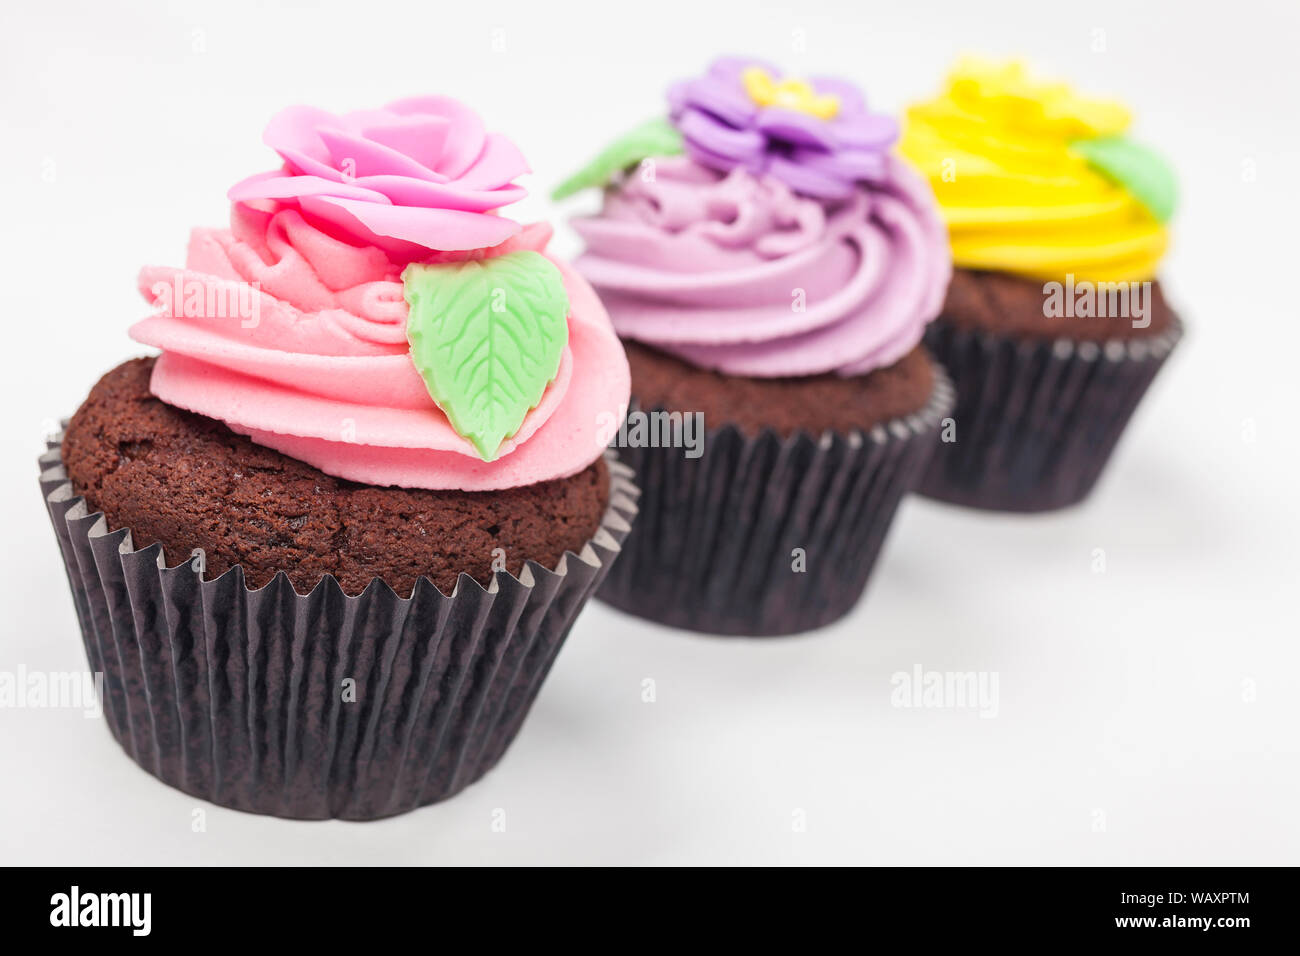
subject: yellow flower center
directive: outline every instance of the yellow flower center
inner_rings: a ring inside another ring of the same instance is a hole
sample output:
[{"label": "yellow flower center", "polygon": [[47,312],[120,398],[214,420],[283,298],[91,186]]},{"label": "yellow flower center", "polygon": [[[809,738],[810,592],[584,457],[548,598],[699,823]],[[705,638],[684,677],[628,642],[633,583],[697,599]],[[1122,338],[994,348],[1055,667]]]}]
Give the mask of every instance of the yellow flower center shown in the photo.
[{"label": "yellow flower center", "polygon": [[795,78],[786,78],[778,81],[762,67],[753,66],[746,69],[741,76],[746,92],[759,107],[775,107],[805,113],[823,120],[833,119],[839,113],[840,105],[838,97],[830,94],[817,94],[811,84],[804,80]]}]

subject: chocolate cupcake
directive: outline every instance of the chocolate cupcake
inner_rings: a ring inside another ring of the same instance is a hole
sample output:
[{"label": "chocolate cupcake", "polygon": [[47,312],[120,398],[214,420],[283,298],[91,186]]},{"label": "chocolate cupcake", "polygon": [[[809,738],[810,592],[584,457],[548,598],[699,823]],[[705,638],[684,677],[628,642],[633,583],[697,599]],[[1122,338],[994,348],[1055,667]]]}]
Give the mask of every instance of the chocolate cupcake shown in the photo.
[{"label": "chocolate cupcake", "polygon": [[629,378],[624,352],[594,292],[570,267],[546,253],[549,226],[522,226],[493,211],[524,195],[513,180],[527,169],[517,148],[452,99],[424,97],[346,116],[293,107],[274,117],[264,135],[285,165],[234,186],[230,228],[195,230],[184,268],[145,268],[139,286],[156,312],[131,328],[131,336],[162,354],[125,363],[103,376],[44,460],[41,483],[69,576],[91,668],[103,673],[108,726],[129,755],[161,781],[224,806],[290,817],[370,819],[447,798],[489,771],[511,742],[576,616],[610,567],[636,508],[629,470],[606,451],[602,420],[626,408]]},{"label": "chocolate cupcake", "polygon": [[1135,408],[1183,332],[1154,275],[1168,243],[1167,225],[1177,200],[1174,178],[1163,160],[1128,137],[1129,113],[1119,104],[1079,97],[1063,85],[1035,81],[1020,64],[967,60],[953,71],[941,96],[909,109],[900,149],[927,174],[949,228],[956,269],[942,313],[927,331],[926,343],[954,378],[958,404],[919,490],[930,497],[972,507],[1012,511],[1044,511],[1078,503],[1093,489]]},{"label": "chocolate cupcake", "polygon": [[898,133],[894,119],[870,112],[856,87],[835,79],[794,80],[755,60],[722,59],[703,76],[671,89],[668,119],[642,124],[558,189],[557,197],[597,184],[605,189],[602,212],[573,222],[588,247],[575,265],[597,289],[630,353],[634,407],[616,441],[642,484],[638,524],[598,597],[626,611],[671,625],[719,634],[764,635],[795,633],[829,623],[847,613],[862,593],[900,499],[918,477],[950,400],[949,387],[920,345],[925,324],[938,312],[951,272],[945,233],[927,184],[889,151]]}]

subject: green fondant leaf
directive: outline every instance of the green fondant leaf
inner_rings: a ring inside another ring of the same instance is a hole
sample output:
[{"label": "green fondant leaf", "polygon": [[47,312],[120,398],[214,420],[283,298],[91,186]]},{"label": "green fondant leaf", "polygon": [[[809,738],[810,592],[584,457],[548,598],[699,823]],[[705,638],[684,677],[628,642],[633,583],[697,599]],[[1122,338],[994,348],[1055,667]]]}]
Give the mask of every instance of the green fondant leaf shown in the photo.
[{"label": "green fondant leaf", "polygon": [[1177,189],[1175,177],[1166,162],[1154,151],[1125,137],[1116,136],[1074,141],[1071,145],[1092,166],[1100,173],[1125,188],[1163,224],[1172,216],[1177,200]]},{"label": "green fondant leaf", "polygon": [[558,186],[552,194],[552,199],[559,200],[589,187],[602,187],[617,174],[649,157],[678,155],[683,152],[682,136],[666,118],[659,117],[645,122],[620,137],[580,170]]},{"label": "green fondant leaf", "polygon": [[529,411],[538,405],[547,386],[555,378],[568,337],[568,300],[558,268],[538,252],[519,251],[484,260],[439,264],[410,264],[403,272],[404,295],[409,307],[407,334],[413,361],[429,392],[457,432],[471,442],[485,461],[494,461],[502,443],[519,429]]}]

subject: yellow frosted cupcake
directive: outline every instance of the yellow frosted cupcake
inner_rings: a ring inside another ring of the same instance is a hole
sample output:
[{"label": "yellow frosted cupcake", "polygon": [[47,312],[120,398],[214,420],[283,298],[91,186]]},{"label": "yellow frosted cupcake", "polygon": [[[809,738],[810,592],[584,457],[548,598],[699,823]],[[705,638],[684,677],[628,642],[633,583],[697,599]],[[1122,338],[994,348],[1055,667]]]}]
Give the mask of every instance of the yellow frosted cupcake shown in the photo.
[{"label": "yellow frosted cupcake", "polygon": [[1174,177],[1162,158],[1127,136],[1130,112],[1120,103],[1082,96],[1064,84],[1035,79],[1022,64],[967,59],[952,70],[940,95],[908,109],[899,150],[928,176],[948,227],[956,269],[943,311],[927,332],[926,342],[954,376],[958,406],[921,489],[925,495],[970,506],[1015,511],[1049,510],[1078,502],[1090,492],[1137,403],[1181,334],[1181,324],[1154,278],[1169,241],[1167,224],[1177,203]]}]

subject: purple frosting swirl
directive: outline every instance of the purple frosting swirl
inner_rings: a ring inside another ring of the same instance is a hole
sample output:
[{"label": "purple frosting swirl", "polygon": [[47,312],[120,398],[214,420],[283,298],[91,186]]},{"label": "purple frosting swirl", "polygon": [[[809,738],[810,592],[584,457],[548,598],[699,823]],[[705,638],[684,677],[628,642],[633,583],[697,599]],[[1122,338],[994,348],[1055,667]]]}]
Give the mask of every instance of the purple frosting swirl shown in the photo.
[{"label": "purple frosting swirl", "polygon": [[657,161],[652,175],[632,173],[607,193],[601,214],[573,222],[588,248],[575,264],[600,294],[620,335],[677,355],[698,366],[737,375],[772,377],[823,374],[860,375],[894,363],[920,342],[926,325],[941,307],[952,270],[947,235],[928,184],[899,158],[884,154],[878,178],[854,185],[845,199],[827,200],[798,195],[782,180],[736,168],[724,174],[683,156]]},{"label": "purple frosting swirl", "polygon": [[715,60],[705,75],[676,84],[669,90],[670,118],[683,136],[686,153],[702,165],[725,172],[737,168],[778,179],[800,194],[828,199],[847,198],[858,181],[875,180],[884,175],[887,152],[898,136],[898,124],[892,116],[870,113],[861,92],[849,82],[818,76],[808,81],[818,95],[832,95],[838,99],[838,112],[828,119],[778,105],[760,106],[749,94],[742,78],[746,70],[755,66],[778,78],[780,72],[762,61],[732,57]]}]

